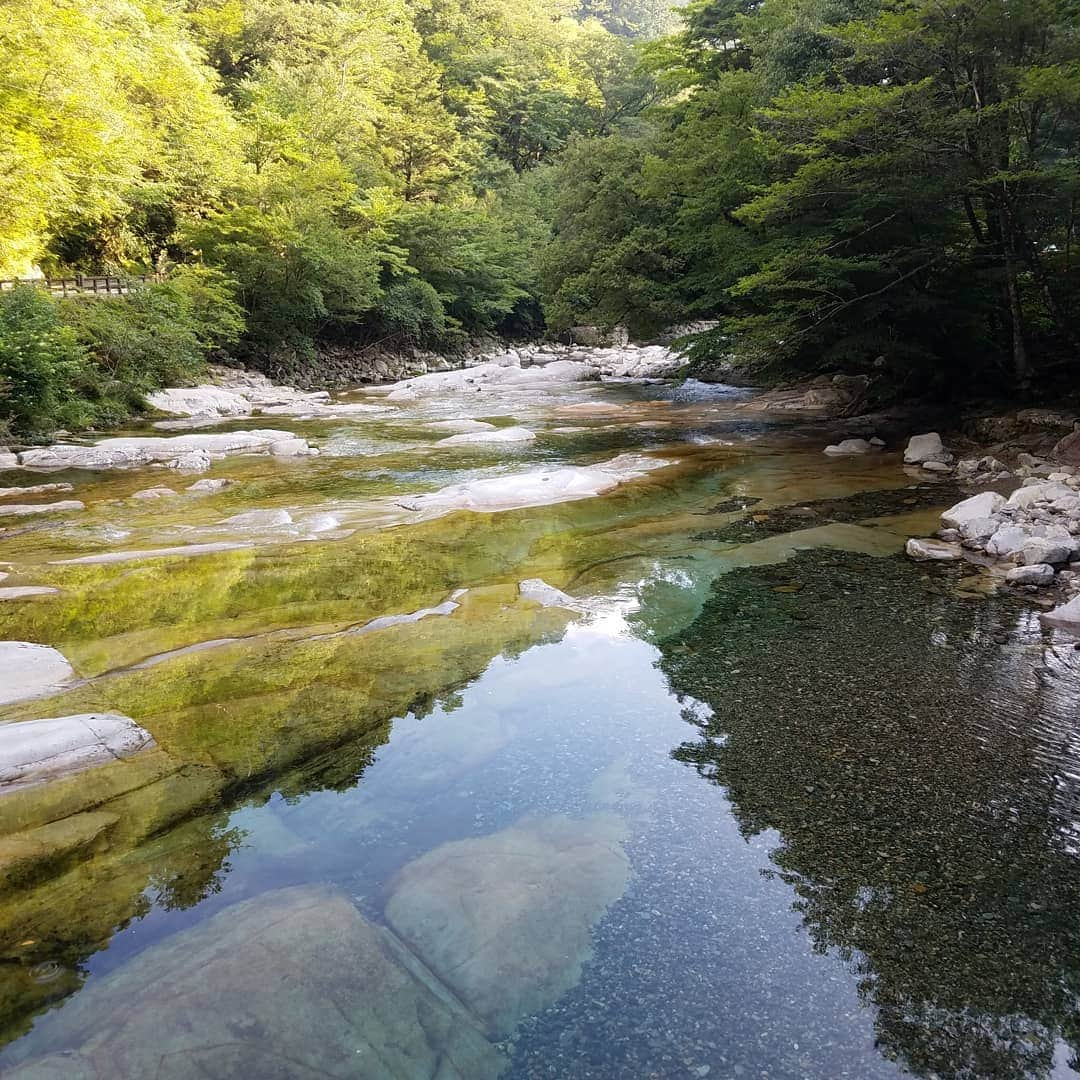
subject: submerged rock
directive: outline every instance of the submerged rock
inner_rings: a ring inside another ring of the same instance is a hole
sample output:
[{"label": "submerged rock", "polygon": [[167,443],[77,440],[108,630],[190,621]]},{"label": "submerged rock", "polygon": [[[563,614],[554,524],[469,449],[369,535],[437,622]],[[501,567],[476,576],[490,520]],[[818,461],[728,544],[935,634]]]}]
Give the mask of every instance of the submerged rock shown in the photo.
[{"label": "submerged rock", "polygon": [[205,479],[197,481],[186,489],[189,493],[196,494],[217,494],[227,489],[232,486],[232,481],[225,479]]},{"label": "submerged rock", "polygon": [[532,601],[546,607],[559,607],[574,611],[581,610],[581,605],[575,599],[564,592],[550,585],[540,578],[525,580],[519,583],[518,589],[521,599]]},{"label": "submerged rock", "polygon": [[441,988],[391,934],[365,920],[343,894],[324,886],[286,888],[237,904],[143,952],[111,974],[91,982],[64,1007],[39,1021],[19,1049],[24,1061],[5,1074],[13,1080],[77,1076],[81,1080],[145,1080],[150,1077],[256,1077],[260,1080],[295,1080],[300,1076],[401,1080],[427,1076],[439,1080],[495,1080],[507,1061],[483,1036],[474,1020]]},{"label": "submerged rock", "polygon": [[0,789],[61,778],[101,764],[126,758],[153,745],[153,737],[127,716],[106,714],[83,714],[0,725]]},{"label": "submerged rock", "polygon": [[178,493],[172,489],[167,487],[156,487],[148,489],[140,490],[131,495],[132,499],[148,501],[173,498],[178,497]]},{"label": "submerged rock", "polygon": [[61,653],[53,648],[38,644],[19,641],[1,641],[0,646],[0,705],[54,693],[66,688],[75,678],[75,671]]},{"label": "submerged rock", "polygon": [[483,1022],[492,1037],[507,1036],[521,1018],[549,1006],[577,983],[590,950],[592,928],[626,888],[631,868],[622,847],[625,826],[618,817],[601,814],[577,821],[560,816],[527,821],[489,836],[446,844],[405,866],[391,884],[385,915],[392,928]]},{"label": "submerged rock", "polygon": [[961,548],[958,544],[926,538],[912,538],[907,542],[906,549],[908,556],[919,561],[958,561],[963,558],[963,553]]}]

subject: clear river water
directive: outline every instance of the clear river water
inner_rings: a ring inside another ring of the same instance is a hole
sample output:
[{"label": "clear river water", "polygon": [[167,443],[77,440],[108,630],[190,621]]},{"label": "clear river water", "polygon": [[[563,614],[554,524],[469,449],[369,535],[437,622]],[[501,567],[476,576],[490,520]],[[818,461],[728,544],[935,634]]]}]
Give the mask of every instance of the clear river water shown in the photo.
[{"label": "clear river water", "polygon": [[[156,744],[130,759],[0,797],[0,853],[15,867],[0,888],[0,1075],[22,1078],[340,1077],[525,1078],[1076,1078],[1080,1069],[1080,651],[1019,598],[989,595],[976,573],[906,561],[903,540],[929,531],[955,491],[905,474],[895,453],[831,461],[820,452],[833,432],[765,423],[731,388],[606,383],[428,398],[358,418],[283,422],[323,450],[314,458],[233,457],[209,474],[236,482],[218,495],[137,502],[134,491],[179,479],[162,471],[57,474],[88,507],[57,522],[9,523],[0,540],[10,580],[60,591],[0,604],[0,638],[56,646],[80,678],[54,695],[0,706],[0,722],[106,711],[134,718]],[[647,465],[598,495],[490,513],[412,499],[479,480],[608,462],[628,453]],[[532,443],[437,445],[459,417],[533,429]],[[30,835],[35,858],[18,862],[11,837]],[[151,554],[197,544],[201,554]]]}]

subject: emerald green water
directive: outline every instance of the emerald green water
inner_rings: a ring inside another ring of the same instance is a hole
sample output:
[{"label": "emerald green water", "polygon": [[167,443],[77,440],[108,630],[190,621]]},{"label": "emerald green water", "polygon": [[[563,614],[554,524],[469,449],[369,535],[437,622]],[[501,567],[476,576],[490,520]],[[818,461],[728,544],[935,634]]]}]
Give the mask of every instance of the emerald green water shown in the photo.
[{"label": "emerald green water", "polygon": [[[155,736],[156,748],[78,776],[0,796],[0,1012],[3,1076],[1003,1077],[1060,1079],[1080,1074],[1077,1004],[1080,913],[1076,726],[1080,655],[1067,635],[1043,629],[1033,610],[952,569],[914,567],[899,554],[905,537],[932,527],[936,489],[915,489],[894,455],[832,462],[819,452],[832,433],[762,425],[728,396],[674,401],[670,388],[610,386],[423,403],[354,422],[286,423],[325,450],[317,459],[229,458],[210,473],[236,482],[220,495],[136,503],[133,491],[182,481],[165,471],[69,475],[85,513],[8,529],[0,539],[13,584],[51,585],[59,594],[0,604],[0,638],[56,646],[81,678],[60,695],[0,707],[0,722],[100,711],[129,715]],[[643,453],[663,466],[596,497],[494,513],[457,512],[423,518],[398,500],[474,479],[607,461],[624,452]],[[445,447],[425,423],[461,415],[526,425],[539,437],[523,446]],[[243,545],[206,554],[73,563],[64,560],[206,543]],[[517,586],[536,577],[572,596],[575,607],[542,607]],[[235,514],[286,509],[288,524],[226,525]]]}]

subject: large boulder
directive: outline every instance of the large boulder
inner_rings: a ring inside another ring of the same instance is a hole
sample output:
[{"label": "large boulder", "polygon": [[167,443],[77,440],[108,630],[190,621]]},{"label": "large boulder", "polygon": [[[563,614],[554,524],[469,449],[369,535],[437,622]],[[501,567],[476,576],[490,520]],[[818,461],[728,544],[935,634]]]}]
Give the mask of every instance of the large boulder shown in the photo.
[{"label": "large boulder", "polygon": [[159,411],[176,415],[194,417],[242,417],[250,415],[252,411],[251,402],[239,392],[212,385],[205,385],[191,388],[169,388],[160,390],[147,395],[148,404]]},{"label": "large boulder", "polygon": [[92,767],[127,758],[153,745],[152,736],[128,717],[116,714],[81,714],[0,725],[0,792],[12,787],[62,778]]},{"label": "large boulder", "polygon": [[4,1073],[11,1080],[187,1080],[194,1077],[221,1080],[244,1076],[266,1080],[297,1080],[300,1076],[362,1080],[493,1080],[505,1069],[506,1059],[484,1038],[475,1021],[388,932],[365,920],[344,895],[324,886],[285,888],[229,907],[202,923],[146,950],[107,976],[93,979],[71,1001],[39,1021],[18,1047],[20,1062]]},{"label": "large boulder", "polygon": [[408,864],[392,882],[385,913],[390,926],[483,1022],[491,1037],[509,1035],[520,1019],[549,1006],[577,983],[590,950],[592,928],[628,885],[630,866],[622,847],[625,829],[619,818],[597,814],[579,822],[559,816],[524,822],[489,836],[449,843]]},{"label": "large boulder", "polygon": [[904,454],[904,464],[919,465],[929,462],[951,463],[953,459],[952,455],[945,449],[940,434],[934,432],[911,437]]},{"label": "large boulder", "polygon": [[1015,555],[1017,562],[1024,566],[1032,566],[1042,564],[1058,565],[1070,561],[1075,551],[1075,541],[1058,537],[1046,537],[1032,536],[1024,541]]},{"label": "large boulder", "polygon": [[941,519],[944,527],[962,529],[966,523],[975,519],[990,518],[1004,506],[1006,501],[1004,497],[996,492],[988,491],[971,497],[953,506],[943,514]]},{"label": "large boulder", "polygon": [[1059,441],[1053,449],[1050,456],[1056,462],[1071,466],[1080,466],[1080,430],[1075,430]]}]

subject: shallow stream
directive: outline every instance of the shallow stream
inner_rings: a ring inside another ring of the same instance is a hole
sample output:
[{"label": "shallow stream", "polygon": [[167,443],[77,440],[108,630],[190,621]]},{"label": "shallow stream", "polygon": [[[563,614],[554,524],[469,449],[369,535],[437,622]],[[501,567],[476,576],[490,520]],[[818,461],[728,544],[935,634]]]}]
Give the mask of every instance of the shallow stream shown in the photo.
[{"label": "shallow stream", "polygon": [[[354,420],[275,421],[323,449],[319,458],[234,457],[209,474],[235,483],[219,494],[141,502],[129,496],[154,484],[186,485],[167,471],[51,474],[88,505],[81,514],[9,524],[0,539],[10,584],[51,587],[56,593],[0,604],[0,638],[56,646],[80,675],[62,692],[0,707],[0,722],[108,711],[134,718],[157,744],[130,759],[0,797],[0,856],[30,835],[40,844],[0,893],[0,1075],[18,1077],[430,1077],[1065,1078],[1080,1076],[1080,650],[1016,598],[989,595],[975,574],[911,564],[900,553],[908,535],[927,532],[955,492],[912,480],[893,453],[837,461],[820,453],[834,432],[763,424],[731,389],[609,383],[426,400]],[[605,462],[639,454],[648,467],[599,495],[487,514],[412,499],[478,480]],[[433,423],[467,417],[536,431],[533,443],[444,445]]]}]

